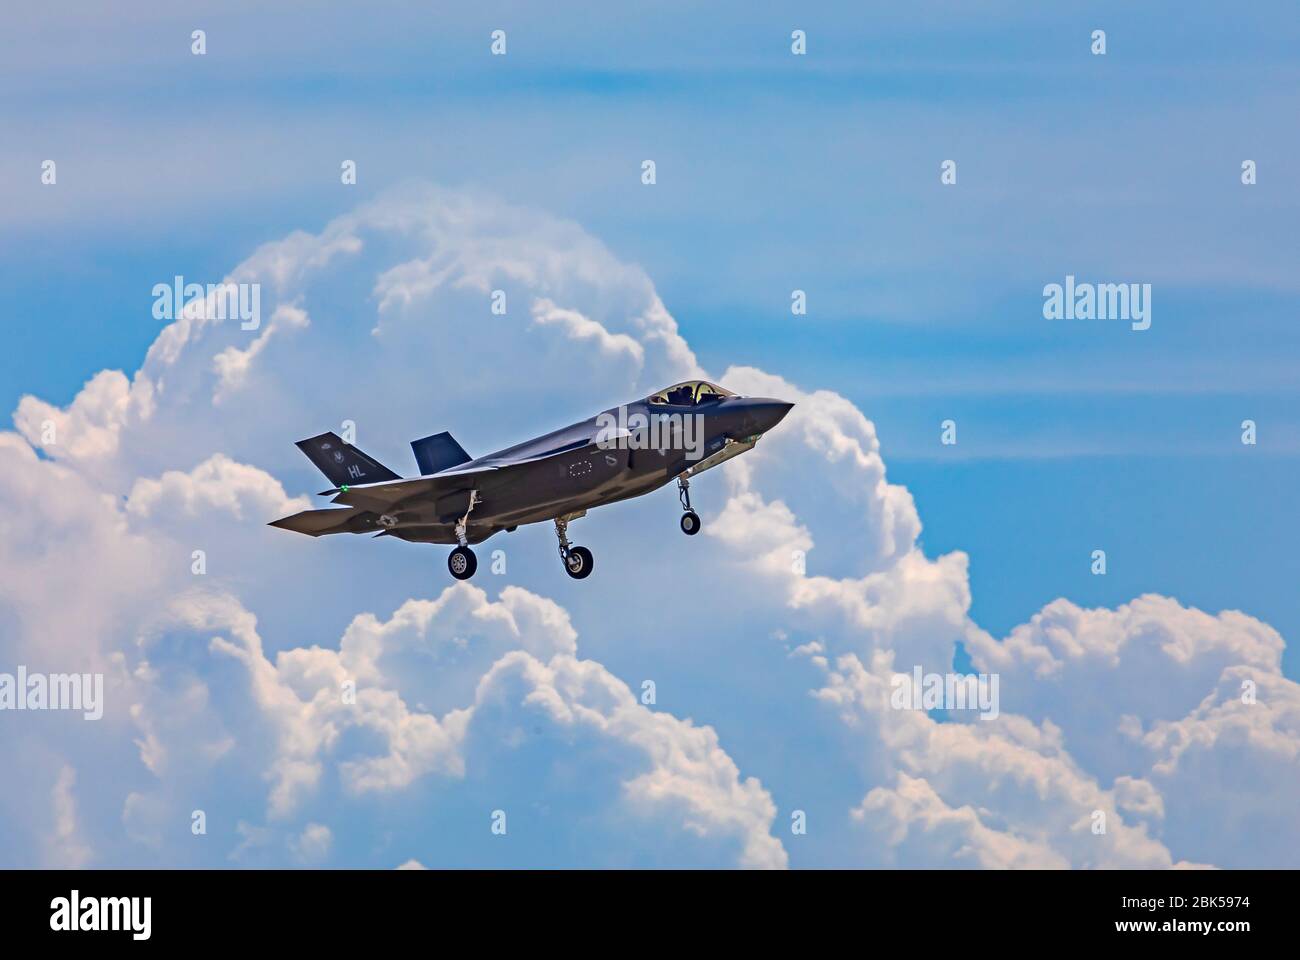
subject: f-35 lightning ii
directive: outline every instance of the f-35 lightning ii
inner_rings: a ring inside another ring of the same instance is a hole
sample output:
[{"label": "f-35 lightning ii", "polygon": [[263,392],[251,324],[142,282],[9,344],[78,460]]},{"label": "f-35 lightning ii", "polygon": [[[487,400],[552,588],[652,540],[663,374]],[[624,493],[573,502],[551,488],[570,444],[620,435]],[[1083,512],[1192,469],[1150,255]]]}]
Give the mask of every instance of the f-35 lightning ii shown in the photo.
[{"label": "f-35 lightning ii", "polygon": [[687,381],[564,428],[480,458],[472,458],[446,431],[411,442],[420,475],[406,480],[330,431],[295,444],[335,487],[320,493],[342,507],[305,511],[274,521],[269,525],[314,536],[369,532],[413,542],[456,544],[447,561],[452,577],[464,581],[475,573],[478,561],[469,546],[522,524],[553,521],[565,570],[573,579],[587,578],[594,567],[591,551],[568,541],[567,525],[593,508],[646,494],[676,479],[683,512],[679,526],[688,536],[698,533],[702,522],[691,507],[689,485],[693,477],[748,450],[794,406],[776,399],[743,397],[706,381]]}]

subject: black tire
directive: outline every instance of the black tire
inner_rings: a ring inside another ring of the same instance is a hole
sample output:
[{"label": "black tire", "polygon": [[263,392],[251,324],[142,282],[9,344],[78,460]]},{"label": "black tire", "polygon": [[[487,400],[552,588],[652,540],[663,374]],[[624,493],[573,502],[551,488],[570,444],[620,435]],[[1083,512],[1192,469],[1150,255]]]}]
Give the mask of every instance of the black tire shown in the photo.
[{"label": "black tire", "polygon": [[592,571],[594,564],[594,559],[591,551],[584,547],[579,546],[570,548],[567,555],[564,559],[565,570],[572,579],[585,579]]},{"label": "black tire", "polygon": [[682,531],[687,535],[692,536],[698,533],[701,528],[701,521],[698,515],[693,511],[687,511],[681,516],[680,524]]},{"label": "black tire", "polygon": [[466,580],[473,576],[477,568],[477,560],[475,554],[467,547],[456,547],[448,557],[448,567],[451,574],[456,580]]}]

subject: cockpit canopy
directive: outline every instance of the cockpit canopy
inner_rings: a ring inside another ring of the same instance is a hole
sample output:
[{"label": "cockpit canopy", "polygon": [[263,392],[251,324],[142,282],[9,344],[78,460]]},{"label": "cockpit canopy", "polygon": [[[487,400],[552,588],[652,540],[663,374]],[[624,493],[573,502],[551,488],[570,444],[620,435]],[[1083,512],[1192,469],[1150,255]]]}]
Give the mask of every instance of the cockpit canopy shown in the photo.
[{"label": "cockpit canopy", "polygon": [[649,396],[646,402],[653,405],[693,406],[718,400],[722,398],[735,396],[734,392],[705,381],[698,380],[679,383]]}]

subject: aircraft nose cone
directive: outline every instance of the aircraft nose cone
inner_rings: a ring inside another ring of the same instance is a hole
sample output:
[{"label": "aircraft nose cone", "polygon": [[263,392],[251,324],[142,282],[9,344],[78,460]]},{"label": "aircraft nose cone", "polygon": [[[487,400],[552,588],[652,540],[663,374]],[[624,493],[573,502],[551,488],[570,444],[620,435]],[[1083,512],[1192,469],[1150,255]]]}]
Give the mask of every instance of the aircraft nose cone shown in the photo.
[{"label": "aircraft nose cone", "polygon": [[749,412],[753,420],[755,432],[764,433],[776,426],[787,414],[795,404],[775,399],[762,398],[754,401]]}]

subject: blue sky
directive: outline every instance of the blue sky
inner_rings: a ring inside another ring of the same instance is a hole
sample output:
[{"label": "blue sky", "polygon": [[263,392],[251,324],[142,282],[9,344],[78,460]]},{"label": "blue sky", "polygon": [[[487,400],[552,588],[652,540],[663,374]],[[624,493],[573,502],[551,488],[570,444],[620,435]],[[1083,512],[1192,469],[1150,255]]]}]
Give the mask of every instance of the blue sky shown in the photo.
[{"label": "blue sky", "polygon": [[[660,4],[633,12],[588,5],[477,4],[471,13],[401,3],[358,10],[222,3],[184,8],[149,3],[109,15],[92,6],[14,12],[0,42],[0,109],[7,147],[0,158],[0,316],[9,349],[0,354],[0,402],[13,411],[26,394],[64,408],[99,370],[137,371],[161,326],[150,314],[152,285],[175,276],[217,281],[265,244],[326,226],[417,182],[570,221],[618,263],[641,269],[706,371],[751,367],[845,398],[873,423],[890,482],[912,493],[925,557],[967,554],[971,622],[999,639],[1057,598],[1110,609],[1150,592],[1211,613],[1238,609],[1293,639],[1300,631],[1294,557],[1300,522],[1293,500],[1300,445],[1296,319],[1299,192],[1288,166],[1296,151],[1297,22],[1284,5],[1095,4],[1082,11],[1009,3],[942,3],[907,12],[848,7]],[[630,684],[647,671],[675,677],[685,715],[714,727],[744,776],[756,775],[787,810],[776,766],[794,783],[800,749],[748,724],[741,704],[756,697],[791,711],[808,693],[739,682],[729,658],[756,634],[815,641],[828,626],[689,609],[624,637],[603,639],[611,607],[542,575],[521,583],[568,609],[585,650]],[[515,377],[528,413],[511,417],[472,390],[494,340],[449,302],[467,395],[461,406],[419,378],[420,353],[394,361],[425,392],[389,393],[359,444],[402,471],[407,438],[449,428],[473,453],[494,448],[625,399],[577,353]],[[256,430],[215,404],[138,438],[133,463],[82,465],[86,476],[124,499],[138,478],[194,469],[199,451],[227,453],[268,473],[293,497],[319,484],[290,443],[360,405],[335,379],[296,384],[315,403]],[[334,643],[360,610],[386,619],[406,598],[430,595],[430,552],[322,540],[312,561],[348,571],[350,585],[305,613],[290,586],[247,564],[228,586],[258,615],[271,650]],[[341,261],[302,292],[309,315],[319,370],[354,352],[356,385],[388,377],[362,347],[376,316],[371,286],[403,239],[367,239],[365,270]],[[1044,321],[1041,288],[1066,277],[1153,285],[1153,326],[1139,333],[1119,321]],[[778,470],[786,504],[825,513],[809,573],[850,578],[874,567],[856,553],[876,532],[869,522],[835,533],[834,512],[788,465]],[[363,863],[394,822],[422,837],[440,829],[366,806],[370,832],[333,827],[332,863]],[[662,502],[588,520],[592,544],[664,519]],[[651,638],[694,622],[716,633],[689,645],[692,666],[667,667],[663,658],[685,646]],[[549,533],[539,529],[510,553],[516,570],[551,564]],[[545,845],[515,855],[459,848],[452,861],[555,862]],[[827,788],[827,807],[877,784],[878,770]],[[451,811],[474,806],[469,781],[436,787]],[[555,781],[555,795],[592,818],[615,815]],[[832,836],[812,854],[789,853],[796,866],[836,862]],[[823,745],[841,736],[823,717],[795,730]],[[559,303],[593,315],[629,292]],[[639,835],[625,862],[652,859],[655,842]],[[562,778],[552,754],[540,752],[538,779]],[[488,54],[491,30],[507,30],[508,55]],[[808,55],[790,55],[790,30],[807,30]],[[101,863],[142,856],[105,841]],[[358,162],[358,184],[339,184],[340,160]],[[808,316],[790,315],[791,290],[807,291]],[[191,56],[190,30],[207,30],[207,55]],[[1240,184],[1241,160],[1258,162],[1259,184]],[[39,183],[41,161],[58,161],[57,186]],[[943,420],[958,422],[958,445],[938,443]],[[1281,674],[1300,677],[1295,646],[1286,647]],[[1240,422],[1258,422],[1259,444],[1241,445]],[[1091,30],[1107,31],[1107,55],[1090,55]],[[940,185],[939,164],[957,161],[957,185]],[[1106,577],[1088,572],[1095,548],[1108,553]],[[98,812],[107,833],[123,820],[121,807]],[[656,160],[658,183],[640,183],[642,160]],[[240,789],[254,808],[262,785],[252,775]],[[231,678],[196,669],[212,691]],[[505,370],[478,377],[485,395]],[[445,351],[446,336],[413,347]],[[1168,844],[1175,861],[1201,857]]]}]

